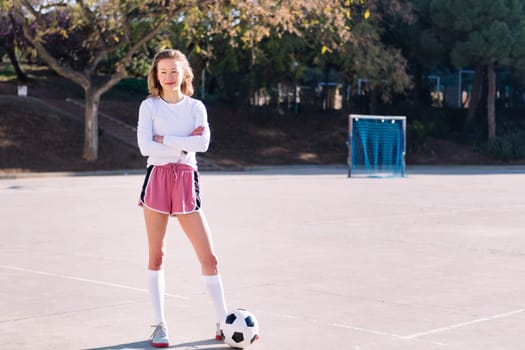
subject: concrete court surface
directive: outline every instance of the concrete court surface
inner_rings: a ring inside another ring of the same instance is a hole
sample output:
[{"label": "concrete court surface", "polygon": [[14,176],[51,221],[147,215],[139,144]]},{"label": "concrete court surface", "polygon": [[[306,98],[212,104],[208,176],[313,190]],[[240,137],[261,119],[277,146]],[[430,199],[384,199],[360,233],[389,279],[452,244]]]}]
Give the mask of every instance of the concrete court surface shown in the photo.
[{"label": "concrete court surface", "polygon": [[[408,168],[407,178],[347,178],[345,167],[263,168],[245,172],[202,172],[201,180],[204,208],[213,232],[229,307],[243,307],[253,312],[259,320],[261,340],[248,348],[255,350],[481,350],[525,349],[525,167],[446,167]],[[102,176],[73,176],[59,175],[0,179],[0,349],[147,349],[152,317],[146,281],[147,249],[142,213],[136,204],[143,177],[141,172],[124,175]],[[172,349],[229,349],[211,338],[214,334],[213,308],[204,290],[196,257],[174,218],[169,225],[166,273],[167,292],[166,305]]]}]

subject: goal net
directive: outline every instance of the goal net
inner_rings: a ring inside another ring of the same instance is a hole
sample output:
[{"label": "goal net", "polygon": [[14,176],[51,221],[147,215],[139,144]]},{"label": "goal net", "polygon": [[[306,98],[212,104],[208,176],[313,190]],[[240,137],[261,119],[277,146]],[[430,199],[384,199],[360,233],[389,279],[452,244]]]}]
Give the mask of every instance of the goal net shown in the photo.
[{"label": "goal net", "polygon": [[406,128],[406,116],[376,116],[351,114],[349,118],[348,149],[348,176],[389,177],[405,177]]}]

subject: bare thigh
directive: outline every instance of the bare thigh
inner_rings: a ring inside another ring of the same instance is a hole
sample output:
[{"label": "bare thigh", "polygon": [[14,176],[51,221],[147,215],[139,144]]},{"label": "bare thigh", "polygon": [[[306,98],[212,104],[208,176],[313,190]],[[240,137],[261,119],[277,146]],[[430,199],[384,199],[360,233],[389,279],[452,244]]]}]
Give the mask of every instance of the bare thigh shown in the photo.
[{"label": "bare thigh", "polygon": [[183,230],[190,241],[201,265],[202,274],[207,275],[214,275],[218,273],[217,264],[217,259],[214,252],[211,234],[205,215],[204,215],[203,210],[189,214],[177,215],[178,220]]}]

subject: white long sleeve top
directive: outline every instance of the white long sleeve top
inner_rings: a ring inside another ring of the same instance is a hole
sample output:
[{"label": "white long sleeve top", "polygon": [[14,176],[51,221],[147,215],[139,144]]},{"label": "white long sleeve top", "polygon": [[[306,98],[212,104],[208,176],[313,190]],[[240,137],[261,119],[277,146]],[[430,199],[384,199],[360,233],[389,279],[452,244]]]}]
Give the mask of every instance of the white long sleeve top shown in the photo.
[{"label": "white long sleeve top", "polygon": [[[137,132],[138,145],[142,155],[147,156],[147,166],[154,165],[162,165],[170,163],[181,163],[189,165],[197,169],[196,152],[207,152],[210,140],[210,132],[205,105],[199,100],[186,96],[177,103],[169,103],[158,97],[149,97],[142,102],[139,109]],[[194,136],[188,136],[197,126],[204,126],[204,131],[202,135]],[[164,136],[163,144],[153,141],[153,135],[159,135]]]}]

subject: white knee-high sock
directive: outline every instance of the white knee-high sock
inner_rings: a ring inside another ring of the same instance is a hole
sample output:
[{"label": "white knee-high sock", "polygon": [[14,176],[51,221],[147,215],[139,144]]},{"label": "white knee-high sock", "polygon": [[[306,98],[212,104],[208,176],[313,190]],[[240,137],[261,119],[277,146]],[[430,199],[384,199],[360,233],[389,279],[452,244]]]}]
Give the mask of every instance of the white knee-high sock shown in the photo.
[{"label": "white knee-high sock", "polygon": [[223,286],[221,278],[219,274],[215,275],[202,275],[203,280],[205,283],[215,308],[217,317],[217,322],[223,321],[226,315],[227,311],[223,289]]},{"label": "white knee-high sock", "polygon": [[166,326],[166,322],[164,312],[165,281],[164,276],[164,270],[148,270],[148,282],[150,295],[154,313],[155,324],[164,323]]}]

